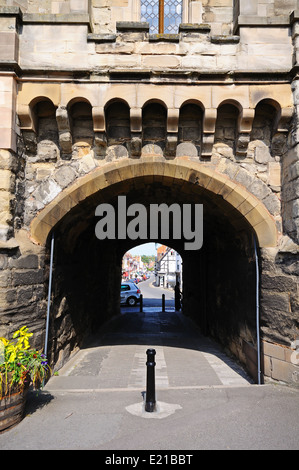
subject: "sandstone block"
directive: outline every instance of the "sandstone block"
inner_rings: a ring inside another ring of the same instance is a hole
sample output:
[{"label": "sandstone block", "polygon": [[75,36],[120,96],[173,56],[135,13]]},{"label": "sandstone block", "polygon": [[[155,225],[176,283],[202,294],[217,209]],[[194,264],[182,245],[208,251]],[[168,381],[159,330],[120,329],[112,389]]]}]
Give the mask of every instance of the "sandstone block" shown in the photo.
[{"label": "sandstone block", "polygon": [[288,312],[290,311],[290,301],[289,294],[287,293],[279,293],[264,291],[262,291],[261,300],[264,312],[273,313],[273,311]]},{"label": "sandstone block", "polygon": [[37,202],[38,202],[43,206],[48,203],[52,201],[61,191],[61,187],[54,181],[52,180],[48,180],[41,184],[32,194],[35,198]]},{"label": "sandstone block", "polygon": [[142,57],[142,63],[144,67],[149,68],[155,67],[164,69],[167,68],[175,68],[179,66],[180,64],[179,58],[174,56],[168,56],[162,55],[160,56],[146,56]]},{"label": "sandstone block", "polygon": [[20,271],[15,271],[12,276],[13,276],[12,284],[13,286],[28,285],[39,284],[43,283],[44,278],[43,274],[43,270],[24,270]]},{"label": "sandstone block", "polygon": [[280,201],[276,195],[272,194],[271,194],[262,200],[264,201],[262,201],[271,214],[275,215],[279,215],[280,213],[281,206]]},{"label": "sandstone block", "polygon": [[271,371],[271,375],[273,379],[283,381],[287,383],[297,382],[298,384],[298,369],[296,366],[284,361],[281,361],[277,359],[272,358],[271,361],[272,370]]},{"label": "sandstone block", "polygon": [[69,185],[75,179],[76,175],[75,171],[69,166],[64,165],[57,169],[54,175],[54,178],[58,185],[63,188]]},{"label": "sandstone block", "polygon": [[1,190],[12,191],[14,186],[14,178],[10,170],[0,170],[0,186]]},{"label": "sandstone block", "polygon": [[12,215],[9,210],[1,210],[0,208],[0,225],[10,225],[12,220]]},{"label": "sandstone block", "polygon": [[193,157],[197,157],[198,155],[198,151],[195,145],[190,142],[185,142],[177,145],[176,154],[177,157],[186,156]]},{"label": "sandstone block", "polygon": [[20,269],[37,269],[39,266],[39,260],[38,256],[34,254],[29,254],[31,255],[25,255],[20,257],[16,259],[12,259],[10,262],[10,266],[13,268]]},{"label": "sandstone block", "polygon": [[11,153],[7,150],[0,150],[0,170],[4,169],[5,170],[10,170],[14,165],[14,159]]},{"label": "sandstone block", "polygon": [[268,183],[270,186],[279,187],[281,186],[281,166],[279,162],[269,162],[268,165]]},{"label": "sandstone block", "polygon": [[263,289],[267,289],[273,291],[285,292],[289,291],[296,291],[297,284],[295,280],[295,279],[290,276],[284,275],[275,275],[263,274],[262,278],[261,279],[261,284]]}]

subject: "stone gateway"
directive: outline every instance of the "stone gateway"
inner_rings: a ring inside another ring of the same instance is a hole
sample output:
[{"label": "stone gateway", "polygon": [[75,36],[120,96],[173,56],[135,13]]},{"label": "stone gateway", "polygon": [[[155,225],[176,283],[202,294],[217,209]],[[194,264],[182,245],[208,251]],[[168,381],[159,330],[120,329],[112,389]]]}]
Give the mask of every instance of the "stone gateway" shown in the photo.
[{"label": "stone gateway", "polygon": [[[44,348],[46,337],[48,354],[53,370],[59,369],[90,333],[119,312],[119,291],[122,255],[139,242],[128,237],[100,240],[95,236],[96,208],[103,203],[115,207],[119,197],[126,197],[127,207],[140,203],[147,209],[154,205],[203,206],[203,244],[200,250],[185,250],[184,240],[171,235],[166,241],[160,231],[154,241],[169,244],[180,253],[184,263],[183,312],[197,323],[202,333],[213,337],[243,364],[256,381],[258,377],[258,354],[260,350],[262,380],[278,380],[299,386],[298,346],[299,342],[298,248],[299,240],[299,41],[299,13],[296,0],[222,0],[172,0],[170,9],[162,0],[157,0],[159,15],[147,0],[0,0],[0,89],[1,111],[0,154],[0,336],[7,336],[25,324],[34,333],[35,347]],[[50,300],[48,294],[49,274],[53,280]],[[51,303],[49,324],[47,320],[48,299]],[[50,259],[53,254],[53,268],[50,273]],[[257,312],[259,316],[259,335],[257,331]],[[54,254],[50,244],[55,239]]]}]

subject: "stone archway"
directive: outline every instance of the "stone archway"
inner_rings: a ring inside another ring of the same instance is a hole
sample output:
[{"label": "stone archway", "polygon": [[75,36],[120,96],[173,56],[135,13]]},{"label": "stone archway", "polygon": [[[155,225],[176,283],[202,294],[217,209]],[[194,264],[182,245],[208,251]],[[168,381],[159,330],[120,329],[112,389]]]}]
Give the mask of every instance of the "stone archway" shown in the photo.
[{"label": "stone archway", "polygon": [[[209,215],[208,228],[208,248],[201,253],[183,253],[186,291],[185,313],[193,317],[204,333],[210,334],[221,341],[240,359],[247,362],[243,350],[244,344],[255,343],[254,319],[255,311],[255,276],[252,234],[255,233],[260,249],[276,247],[279,235],[274,218],[260,200],[243,185],[199,162],[194,162],[186,156],[167,161],[161,156],[146,156],[136,160],[124,158],[116,162],[108,163],[78,179],[57,196],[33,219],[30,229],[30,238],[36,244],[46,246],[53,230],[59,241],[57,268],[60,283],[55,288],[54,315],[57,324],[71,324],[70,341],[61,326],[52,333],[57,341],[53,355],[54,362],[64,361],[68,352],[81,342],[85,332],[100,325],[98,306],[103,310],[101,321],[105,321],[117,312],[119,299],[117,295],[120,272],[120,252],[131,243],[98,243],[94,240],[90,241],[94,235],[94,210],[97,204],[114,200],[120,194],[127,194],[133,202],[151,203],[153,199],[170,203],[180,199],[184,201],[203,201]],[[107,283],[105,297],[96,286],[100,282]],[[242,299],[243,282],[246,286],[246,293]],[[96,264],[95,259],[101,260],[101,270]],[[177,244],[177,252],[183,247]],[[215,262],[218,267],[212,272]],[[215,293],[207,296],[206,292]]]},{"label": "stone archway", "polygon": [[256,233],[258,241],[260,247],[273,247],[277,245],[277,239],[278,235],[275,221],[262,203],[243,186],[233,181],[226,176],[215,172],[211,169],[197,162],[190,161],[187,157],[166,161],[159,157],[151,157],[147,156],[136,160],[123,159],[117,162],[107,164],[79,179],[73,184],[67,188],[48,204],[31,222],[30,236],[33,242],[44,245],[51,230],[68,212],[78,204],[94,194],[109,187],[113,190],[113,186],[121,183],[125,187],[126,181],[133,179],[141,179],[147,181],[163,181],[170,185],[174,179],[178,185],[185,186],[190,183],[189,191],[193,186],[202,188],[218,196],[229,204],[236,210],[235,221],[239,223],[242,218],[246,219]]}]

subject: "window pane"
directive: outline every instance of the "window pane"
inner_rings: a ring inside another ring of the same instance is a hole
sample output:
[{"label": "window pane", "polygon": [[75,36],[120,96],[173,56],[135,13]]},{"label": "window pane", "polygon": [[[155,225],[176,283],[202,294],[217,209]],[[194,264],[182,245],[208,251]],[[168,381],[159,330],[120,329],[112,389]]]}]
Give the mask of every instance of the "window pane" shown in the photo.
[{"label": "window pane", "polygon": [[[177,34],[179,25],[181,23],[182,13],[182,0],[164,0],[164,33],[169,34]],[[159,29],[158,25],[159,23],[158,19],[159,11],[159,0],[141,0],[141,21],[145,21],[149,23],[150,29],[150,34],[159,34]]]},{"label": "window pane", "polygon": [[157,34],[158,32],[158,22],[159,4],[159,0],[141,0],[141,21],[143,22],[147,22],[149,23],[150,31],[151,34]]},{"label": "window pane", "polygon": [[164,11],[164,16],[165,28],[164,32],[170,34],[176,34],[178,31],[179,24],[181,23],[182,11],[182,0],[164,0],[165,4]]}]

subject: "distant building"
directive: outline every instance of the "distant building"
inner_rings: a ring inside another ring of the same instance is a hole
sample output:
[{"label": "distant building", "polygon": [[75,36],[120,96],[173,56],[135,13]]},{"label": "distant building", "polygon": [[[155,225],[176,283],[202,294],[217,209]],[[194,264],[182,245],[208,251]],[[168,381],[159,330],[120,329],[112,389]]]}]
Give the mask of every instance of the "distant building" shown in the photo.
[{"label": "distant building", "polygon": [[155,274],[155,280],[156,286],[162,286],[166,288],[174,288],[174,287],[178,281],[181,288],[182,282],[182,263],[181,256],[173,249],[163,245],[157,249],[157,256]]},{"label": "distant building", "polygon": [[144,265],[141,259],[141,256],[139,255],[132,256],[128,251],[123,257],[122,262],[122,278],[125,279],[133,279],[140,275],[144,270]]}]

